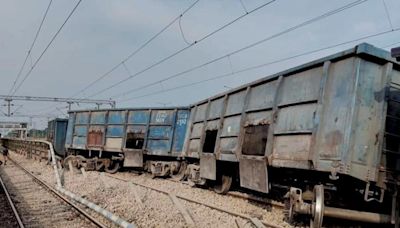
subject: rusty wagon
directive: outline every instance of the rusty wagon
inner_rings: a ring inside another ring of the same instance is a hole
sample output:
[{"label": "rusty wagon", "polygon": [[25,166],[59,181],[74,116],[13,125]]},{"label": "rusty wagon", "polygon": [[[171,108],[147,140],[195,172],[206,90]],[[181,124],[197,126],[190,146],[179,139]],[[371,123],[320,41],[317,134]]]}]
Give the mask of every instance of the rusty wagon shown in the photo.
[{"label": "rusty wagon", "polygon": [[[64,160],[64,164],[66,168],[83,166],[87,169],[99,170],[104,169],[108,172],[112,173],[117,171],[121,167],[145,167],[151,169],[155,176],[164,176],[175,172],[179,167],[179,163],[175,161],[177,157],[181,155],[189,116],[189,112],[188,108],[182,107],[176,107],[172,108],[140,108],[96,110],[70,111],[69,116],[68,125],[65,143],[65,147],[68,155]],[[157,159],[146,159],[153,157]]]},{"label": "rusty wagon", "polygon": [[185,142],[185,157],[191,163],[188,167],[189,178],[197,184],[213,183],[217,192],[223,193],[228,191],[232,183],[237,179],[241,187],[264,193],[272,193],[278,189],[285,189],[290,200],[289,217],[299,214],[311,214],[311,224],[316,227],[320,227],[325,216],[377,223],[398,223],[399,209],[398,197],[400,162],[400,64],[385,51],[364,43],[350,49],[261,79],[199,102],[191,106],[191,116]]}]

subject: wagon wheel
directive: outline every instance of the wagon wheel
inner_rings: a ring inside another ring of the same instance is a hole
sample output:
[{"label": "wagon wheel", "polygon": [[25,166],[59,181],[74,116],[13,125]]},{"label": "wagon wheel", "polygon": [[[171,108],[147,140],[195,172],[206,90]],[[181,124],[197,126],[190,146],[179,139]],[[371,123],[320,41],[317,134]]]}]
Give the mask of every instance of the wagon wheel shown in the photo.
[{"label": "wagon wheel", "polygon": [[222,175],[220,180],[217,180],[217,181],[214,186],[214,191],[219,194],[225,194],[229,191],[232,184],[232,179],[233,179],[231,175],[227,175],[225,174],[223,175]]},{"label": "wagon wheel", "polygon": [[[66,157],[63,162],[63,166],[65,170],[69,171],[72,166],[72,168],[75,170],[78,170],[79,162],[76,158],[76,156],[72,155],[70,155]],[[70,168],[70,164],[68,163],[71,163],[71,167]]]},{"label": "wagon wheel", "polygon": [[185,162],[180,162],[179,168],[177,172],[171,174],[172,179],[178,181],[182,181],[186,179],[187,177],[187,173],[186,171],[187,167],[187,163]]},{"label": "wagon wheel", "polygon": [[323,185],[318,185],[314,186],[314,195],[312,203],[311,214],[310,227],[313,228],[318,228],[322,227],[324,211],[324,189]]},{"label": "wagon wheel", "polygon": [[112,174],[116,173],[119,169],[120,167],[120,163],[118,162],[111,161],[110,165],[109,166],[104,168],[106,172]]}]

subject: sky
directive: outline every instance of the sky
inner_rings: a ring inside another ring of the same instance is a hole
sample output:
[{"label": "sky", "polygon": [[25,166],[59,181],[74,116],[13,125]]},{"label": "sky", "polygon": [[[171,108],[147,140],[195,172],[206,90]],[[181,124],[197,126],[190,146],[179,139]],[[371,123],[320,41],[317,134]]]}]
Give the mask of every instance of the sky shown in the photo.
[{"label": "sky", "polygon": [[[105,78],[77,95],[92,82],[114,67],[161,30],[196,1],[193,0],[83,0],[49,48],[29,75],[15,95],[104,99],[115,99],[118,107],[141,107],[186,106],[216,94],[269,75],[352,47],[364,41],[388,50],[400,43],[400,30],[371,38],[350,43],[244,72],[178,89],[171,89],[233,72],[256,65],[266,63],[382,32],[400,28],[400,0],[370,0],[336,14],[299,28],[195,70],[149,87],[144,86],[222,56],[330,11],[355,1],[349,0],[324,1],[318,0],[277,0],[252,13],[245,14],[272,0],[200,0],[178,20],[151,42]],[[50,0],[0,0],[0,95],[7,95],[17,76]],[[50,118],[66,116],[67,104],[61,103],[13,101],[13,117],[5,117],[5,101],[0,101],[1,121],[27,121],[32,128],[43,129]],[[21,77],[27,73],[73,8],[78,0],[53,0],[47,16]],[[243,15],[241,19],[158,65],[137,75],[102,93],[98,92],[148,67]],[[96,105],[74,104],[73,109],[94,108]]]}]

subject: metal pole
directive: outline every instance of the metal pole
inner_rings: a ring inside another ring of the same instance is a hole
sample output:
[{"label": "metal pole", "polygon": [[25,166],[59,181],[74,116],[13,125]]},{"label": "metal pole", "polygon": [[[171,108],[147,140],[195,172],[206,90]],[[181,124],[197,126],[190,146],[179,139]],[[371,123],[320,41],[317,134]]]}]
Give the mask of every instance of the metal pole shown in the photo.
[{"label": "metal pole", "polygon": [[7,107],[8,111],[7,112],[7,116],[10,117],[11,115],[11,101],[13,100],[9,99],[5,99],[5,100],[7,103]]},{"label": "metal pole", "polygon": [[95,204],[71,192],[70,192],[62,187],[60,176],[57,166],[56,156],[54,150],[53,145],[49,142],[41,140],[31,140],[34,142],[41,142],[47,144],[49,147],[50,152],[52,160],[52,164],[56,178],[57,186],[56,184],[56,189],[61,193],[68,196],[74,200],[90,208],[103,216],[107,219],[123,228],[134,228],[137,226],[133,224],[126,221],[107,210],[106,210]]}]

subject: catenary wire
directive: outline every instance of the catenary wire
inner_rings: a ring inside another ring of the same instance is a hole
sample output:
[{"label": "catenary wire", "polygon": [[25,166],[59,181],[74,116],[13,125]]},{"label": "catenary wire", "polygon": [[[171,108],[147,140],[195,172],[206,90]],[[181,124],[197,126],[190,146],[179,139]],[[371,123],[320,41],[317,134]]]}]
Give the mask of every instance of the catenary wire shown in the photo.
[{"label": "catenary wire", "polygon": [[[397,31],[400,31],[400,28],[396,28],[398,29],[389,30],[365,36],[355,39],[335,44],[321,48],[316,49],[298,54],[293,56],[283,58],[265,63],[256,65],[227,73],[216,76],[206,79],[174,87],[160,90],[153,92],[141,95],[128,99],[120,100],[120,102],[124,102],[133,100],[145,97],[147,97],[159,94],[192,86],[206,82],[228,77],[232,77],[238,74],[267,66],[296,58],[315,53],[333,48],[347,44],[379,36]],[[392,44],[381,47],[384,48],[395,44]]]},{"label": "catenary wire", "polygon": [[388,48],[394,46],[398,44],[400,44],[400,42],[394,42],[396,43],[392,43],[384,46],[383,48]]},{"label": "catenary wire", "polygon": [[248,13],[247,9],[243,1],[241,0],[239,0],[242,7],[245,12]]},{"label": "catenary wire", "polygon": [[[51,5],[53,0],[50,0],[48,4],[46,9],[39,26],[32,43],[31,44],[24,61],[20,69],[19,70],[15,80],[14,81],[8,93],[8,95],[10,95],[15,87],[20,77],[29,57],[31,57],[31,52],[41,31],[42,26],[46,18]],[[31,66],[32,64],[32,58],[31,60]]]},{"label": "catenary wire", "polygon": [[[146,84],[116,95],[111,97],[116,98],[127,95],[134,92],[140,91],[144,89],[148,88],[161,82],[167,81],[181,76],[193,71],[204,67],[210,64],[214,63],[223,59],[227,57],[227,56],[231,56],[241,52],[248,49],[252,48],[265,42],[273,39],[287,33],[320,20],[348,9],[368,1],[368,0],[358,0],[338,8],[327,12],[323,14],[308,20],[275,34],[251,44],[243,47],[234,51],[203,63],[175,74],[174,74],[162,79]],[[99,92],[94,95],[100,94]]]},{"label": "catenary wire", "polygon": [[187,40],[183,31],[182,25],[181,22],[182,17],[181,16],[178,22],[180,31],[182,38],[187,45],[188,45],[192,44]]},{"label": "catenary wire", "polygon": [[18,85],[12,93],[12,95],[14,95],[24,83],[26,80],[31,74],[33,70],[51,45],[63,28],[68,21],[76,10],[82,1],[83,0],[79,0],[63,23],[54,35],[50,41],[40,55],[36,60],[30,69],[25,75],[23,79]]},{"label": "catenary wire", "polygon": [[108,76],[126,62],[138,53],[148,45],[159,36],[170,27],[178,20],[197,4],[200,0],[197,0],[194,2],[179,15],[176,17],[171,21],[157,33],[144,43],[138,48],[134,50],[134,51],[113,67],[108,71],[93,81],[73,95],[70,97],[74,97],[82,93],[100,81]]},{"label": "catenary wire", "polygon": [[242,15],[219,28],[213,31],[200,39],[193,42],[189,45],[160,60],[141,70],[132,75],[129,76],[103,89],[91,95],[86,97],[87,98],[93,97],[102,93],[123,83],[139,75],[172,58],[176,56],[197,44],[205,40],[213,35],[229,26],[234,23],[238,21],[246,16],[251,14],[255,12],[276,1],[277,0],[272,0],[250,11],[246,14],[242,14]]},{"label": "catenary wire", "polygon": [[385,0],[382,0],[382,1],[384,8],[385,13],[390,26],[393,31],[393,24],[390,16],[389,11],[386,4]]}]

